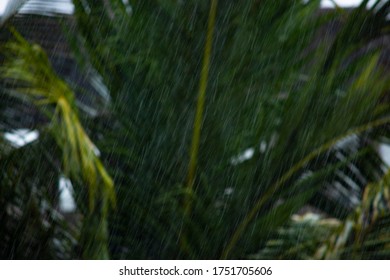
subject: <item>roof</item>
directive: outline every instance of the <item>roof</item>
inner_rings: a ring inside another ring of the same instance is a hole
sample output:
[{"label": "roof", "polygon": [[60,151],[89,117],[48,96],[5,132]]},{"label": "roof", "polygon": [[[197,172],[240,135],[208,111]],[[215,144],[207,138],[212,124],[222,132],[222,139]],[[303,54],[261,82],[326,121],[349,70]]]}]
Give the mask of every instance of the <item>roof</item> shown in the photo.
[{"label": "roof", "polygon": [[[10,18],[9,24],[13,25],[29,42],[39,44],[45,51],[56,73],[69,84],[74,90],[76,94],[79,107],[90,116],[95,116],[104,110],[110,99],[108,90],[104,84],[101,77],[96,70],[89,65],[81,67],[74,55],[66,37],[62,23],[71,30],[73,22],[71,17],[53,17],[24,14]],[[19,128],[34,127],[36,123],[40,123],[42,119],[33,107],[25,104],[20,104],[20,106],[9,107],[5,106],[3,113],[14,117],[2,118],[12,123],[12,127]],[[10,35],[5,27],[0,30],[0,41],[4,42],[10,39]],[[27,111],[31,117],[27,120],[25,116]]]},{"label": "roof", "polygon": [[71,0],[0,0],[0,24],[4,23],[10,17],[17,12],[20,14],[28,14],[51,15],[68,15],[73,14],[74,10],[74,6]]},{"label": "roof", "polygon": [[74,10],[74,6],[71,0],[28,0],[19,11],[19,13],[24,14],[31,14],[48,15],[63,14],[68,15],[73,14]]}]

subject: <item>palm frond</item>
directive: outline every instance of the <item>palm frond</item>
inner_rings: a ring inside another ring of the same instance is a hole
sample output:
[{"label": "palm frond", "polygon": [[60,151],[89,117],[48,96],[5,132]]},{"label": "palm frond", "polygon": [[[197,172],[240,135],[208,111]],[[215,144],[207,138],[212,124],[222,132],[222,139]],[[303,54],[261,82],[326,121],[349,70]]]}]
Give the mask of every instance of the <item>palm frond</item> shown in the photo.
[{"label": "palm frond", "polygon": [[[93,244],[96,251],[90,256],[85,250],[84,257],[89,258],[108,258],[108,253],[106,248],[107,240],[104,223],[107,218],[109,207],[115,204],[115,196],[112,180],[103,166],[97,154],[97,149],[84,130],[79,120],[74,101],[74,95],[65,82],[58,78],[51,68],[48,58],[38,45],[31,45],[14,31],[15,40],[7,43],[4,47],[4,53],[7,59],[1,70],[1,76],[9,83],[18,84],[18,86],[12,86],[13,91],[18,95],[25,97],[38,106],[51,120],[49,128],[57,144],[62,150],[62,166],[64,174],[79,184],[85,184],[88,188],[80,193],[88,194],[88,199],[82,199],[88,202],[88,206],[83,210],[86,215],[84,226],[94,228],[101,238],[91,238],[91,234],[86,230],[81,232],[89,235],[88,240],[94,240]],[[99,223],[92,221],[98,217]],[[84,248],[90,248],[89,244]]]},{"label": "palm frond", "polygon": [[274,239],[269,240],[264,248],[257,254],[250,256],[256,259],[350,259],[387,259],[390,254],[388,243],[390,239],[389,229],[390,202],[388,181],[389,179],[389,172],[387,172],[381,180],[377,182],[369,184],[365,189],[361,200],[349,216],[342,220],[331,218],[325,218],[318,214],[308,213],[301,216],[295,215],[287,225],[280,228],[277,232]]}]

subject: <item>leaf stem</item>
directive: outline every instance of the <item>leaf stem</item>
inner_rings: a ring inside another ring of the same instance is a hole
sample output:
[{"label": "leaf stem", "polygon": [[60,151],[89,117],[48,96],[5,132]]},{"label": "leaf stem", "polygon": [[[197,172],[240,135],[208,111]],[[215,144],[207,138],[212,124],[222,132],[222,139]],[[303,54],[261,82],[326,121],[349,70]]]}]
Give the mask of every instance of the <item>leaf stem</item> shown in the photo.
[{"label": "leaf stem", "polygon": [[[209,12],[207,32],[204,53],[200,79],[198,97],[195,117],[193,131],[191,147],[190,152],[190,158],[187,179],[187,190],[191,192],[194,184],[198,158],[200,137],[203,120],[204,105],[205,101],[208,78],[210,65],[211,53],[213,38],[213,34],[215,22],[217,6],[217,0],[211,0],[210,12]],[[191,206],[191,198],[186,198],[184,205],[184,210],[186,214],[189,214]]]},{"label": "leaf stem", "polygon": [[[209,10],[207,31],[200,78],[198,96],[193,131],[190,153],[190,157],[186,185],[186,192],[187,194],[184,198],[183,210],[185,220],[187,219],[191,213],[192,203],[192,195],[196,172],[198,157],[201,131],[203,120],[203,116],[209,72],[213,39],[213,34],[217,8],[217,0],[211,0],[210,10]],[[179,234],[181,247],[184,252],[191,254],[191,251],[187,239],[187,232],[185,228],[184,232]]]}]

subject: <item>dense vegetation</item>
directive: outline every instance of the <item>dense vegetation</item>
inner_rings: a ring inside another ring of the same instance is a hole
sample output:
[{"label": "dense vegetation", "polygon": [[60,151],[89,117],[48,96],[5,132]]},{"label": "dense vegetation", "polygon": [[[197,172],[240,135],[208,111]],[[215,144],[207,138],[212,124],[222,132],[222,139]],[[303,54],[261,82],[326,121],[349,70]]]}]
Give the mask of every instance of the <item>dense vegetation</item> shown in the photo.
[{"label": "dense vegetation", "polygon": [[[2,51],[6,61],[1,68],[2,82],[0,106],[12,107],[21,102],[38,108],[44,120],[34,126],[40,133],[40,139],[17,149],[3,139],[0,140],[0,235],[0,255],[4,258],[112,258],[138,259],[301,258],[388,258],[390,231],[388,169],[377,154],[376,145],[389,140],[390,110],[386,94],[389,88],[389,75],[381,65],[381,39],[389,30],[390,1],[379,1],[367,10],[365,0],[358,9],[320,12],[318,0],[179,1],[169,0],[132,1],[126,5],[120,0],[74,0],[77,28],[66,33],[82,66],[96,69],[109,89],[111,100],[99,115],[91,117],[78,108],[73,88],[54,73],[45,54],[39,46],[30,44],[14,31],[14,39],[4,45]],[[69,178],[73,185],[78,205],[76,222],[69,222],[58,210],[57,182],[60,175]],[[12,130],[12,114],[1,113],[2,132]],[[332,35],[325,32],[326,26],[339,22]]]}]

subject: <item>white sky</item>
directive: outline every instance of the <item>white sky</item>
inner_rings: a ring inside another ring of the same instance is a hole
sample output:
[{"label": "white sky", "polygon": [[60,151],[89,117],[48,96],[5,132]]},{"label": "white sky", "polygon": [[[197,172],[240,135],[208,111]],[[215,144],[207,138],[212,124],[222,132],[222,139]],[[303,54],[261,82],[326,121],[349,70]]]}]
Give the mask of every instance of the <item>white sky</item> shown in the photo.
[{"label": "white sky", "polygon": [[29,143],[34,141],[39,138],[39,133],[37,130],[21,129],[16,129],[15,131],[9,132],[4,133],[4,138],[10,142],[13,146],[17,147],[21,147]]},{"label": "white sky", "polygon": [[[337,0],[333,2],[336,2],[338,5],[343,6],[356,6],[363,1],[361,0]],[[322,0],[321,6],[333,6],[333,4],[331,0]]]},{"label": "white sky", "polygon": [[8,0],[0,0],[0,15],[4,13],[6,6],[6,5],[8,2]]},{"label": "white sky", "polygon": [[[357,6],[363,1],[361,0],[335,0],[334,2],[341,7],[352,7]],[[334,7],[334,5],[331,0],[322,0],[321,2],[321,6],[324,7],[328,8],[330,7]],[[374,2],[376,0],[372,0],[367,4],[370,5],[370,3]]]}]

